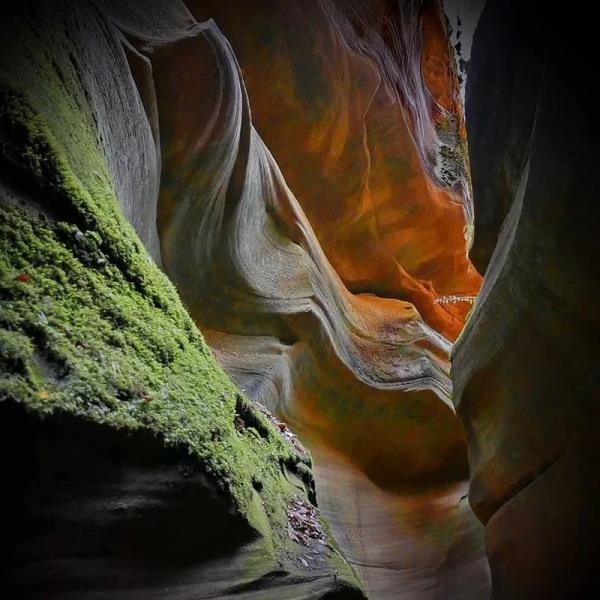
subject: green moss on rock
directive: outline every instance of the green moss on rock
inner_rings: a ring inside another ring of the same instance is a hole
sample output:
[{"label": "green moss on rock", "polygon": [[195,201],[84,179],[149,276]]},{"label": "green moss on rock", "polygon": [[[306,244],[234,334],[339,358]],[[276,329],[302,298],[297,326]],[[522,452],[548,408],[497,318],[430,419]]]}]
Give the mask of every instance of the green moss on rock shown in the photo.
[{"label": "green moss on rock", "polygon": [[[2,24],[0,63],[0,401],[17,403],[41,418],[63,413],[119,430],[151,432],[166,445],[186,450],[230,504],[261,535],[261,548],[247,562],[248,577],[262,576],[261,570],[283,568],[311,577],[330,577],[356,591],[360,585],[330,537],[319,567],[309,573],[298,560],[306,550],[289,539],[287,509],[290,498],[302,491],[315,496],[309,456],[298,452],[225,375],[182,304],[174,286],[153,262],[119,205],[95,106],[85,79],[107,74],[107,65],[83,64],[77,40],[81,30],[91,26],[75,10],[76,3],[57,7],[39,2],[12,10]],[[109,98],[112,109],[126,113],[122,95],[115,93]],[[101,80],[110,87],[115,82],[109,77]],[[115,43],[106,31],[105,44]]]},{"label": "green moss on rock", "polygon": [[[299,455],[237,389],[218,365],[166,276],[154,264],[122,215],[111,187],[105,182],[85,186],[73,175],[56,139],[22,95],[6,89],[0,91],[0,168],[22,184],[25,180],[36,199],[36,204],[0,203],[0,360],[1,366],[0,399],[20,403],[42,417],[63,412],[119,429],[151,431],[168,445],[183,447],[198,461],[206,475],[265,539],[265,548],[273,561],[294,553],[287,534],[286,506],[295,489],[288,473],[314,487],[307,457]],[[341,576],[353,581],[354,575],[334,549],[329,560]],[[239,418],[245,426],[235,426]]]}]

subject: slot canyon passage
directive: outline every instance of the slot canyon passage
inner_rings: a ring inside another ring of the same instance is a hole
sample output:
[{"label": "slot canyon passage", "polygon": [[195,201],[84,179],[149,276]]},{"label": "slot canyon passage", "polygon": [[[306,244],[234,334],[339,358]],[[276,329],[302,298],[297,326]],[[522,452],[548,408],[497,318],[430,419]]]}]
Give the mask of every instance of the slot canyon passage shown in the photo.
[{"label": "slot canyon passage", "polygon": [[600,592],[597,575],[600,491],[598,481],[599,205],[595,196],[598,146],[593,20],[582,13],[509,0],[25,0],[0,9],[0,437],[2,470],[0,592],[3,598],[78,600],[132,599],[507,599],[596,598]]}]

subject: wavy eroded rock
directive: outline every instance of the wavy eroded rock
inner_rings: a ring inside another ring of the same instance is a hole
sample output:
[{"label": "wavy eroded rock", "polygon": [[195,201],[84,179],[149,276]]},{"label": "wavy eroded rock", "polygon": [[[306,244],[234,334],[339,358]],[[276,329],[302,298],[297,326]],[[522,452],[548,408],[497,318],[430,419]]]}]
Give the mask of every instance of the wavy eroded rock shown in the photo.
[{"label": "wavy eroded rock", "polygon": [[[244,397],[218,365],[168,279],[160,272],[149,253],[158,251],[155,218],[159,159],[150,62],[125,39],[127,35],[151,47],[193,40],[205,31],[178,2],[154,2],[150,12],[133,3],[35,2],[2,8],[0,68],[0,325],[0,420],[4,482],[1,516],[6,543],[2,549],[0,589],[5,598],[220,598],[231,593],[242,598],[363,598],[362,588],[313,505],[315,494],[309,456],[298,443],[291,444],[271,421]],[[132,69],[138,79],[142,96],[133,81]]]},{"label": "wavy eroded rock", "polygon": [[475,254],[483,265],[490,256],[483,288],[465,329],[453,350],[453,377],[456,405],[467,431],[471,473],[470,502],[476,514],[486,525],[486,543],[490,556],[494,598],[545,598],[594,597],[598,595],[597,562],[598,510],[597,457],[598,374],[597,357],[599,287],[597,229],[600,217],[595,179],[599,135],[595,126],[597,87],[585,74],[592,64],[594,34],[570,12],[539,11],[532,5],[488,0],[474,39],[467,94],[468,123],[476,212]]},{"label": "wavy eroded rock", "polygon": [[[433,483],[466,476],[463,431],[449,406],[448,353],[481,280],[466,257],[470,199],[462,155],[463,130],[458,89],[443,24],[436,5],[415,4],[390,13],[375,3],[370,11],[345,3],[263,3],[258,5],[191,2],[197,19],[215,18],[197,38],[155,51],[151,57],[160,125],[163,167],[159,205],[159,228],[164,266],[227,372],[255,400],[272,409],[314,448],[323,443],[345,456],[376,486],[389,490],[408,480]],[[372,594],[391,594],[394,578],[376,584],[358,564]],[[324,476],[320,483],[328,510],[343,499],[325,490],[336,481]],[[355,537],[370,536],[360,523],[345,523]],[[426,596],[436,576],[432,568],[431,578],[414,584]],[[390,512],[374,508],[373,517],[383,529]],[[485,588],[486,573],[477,558],[474,570]],[[441,550],[432,560],[443,573],[445,552]],[[447,490],[439,488],[440,502],[447,498]],[[420,521],[414,539],[427,527]],[[391,32],[381,33],[383,23],[390,23]],[[356,14],[368,15],[361,25]],[[473,524],[474,541],[480,533]]]}]

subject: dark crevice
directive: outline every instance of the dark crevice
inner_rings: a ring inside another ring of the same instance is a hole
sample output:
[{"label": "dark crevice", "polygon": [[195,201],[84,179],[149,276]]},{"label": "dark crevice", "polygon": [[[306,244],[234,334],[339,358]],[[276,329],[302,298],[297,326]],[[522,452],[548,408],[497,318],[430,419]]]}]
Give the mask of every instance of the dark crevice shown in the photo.
[{"label": "dark crevice", "polygon": [[13,402],[4,402],[0,407],[0,459],[4,476],[0,515],[4,537],[1,560],[3,590],[19,590],[18,598],[52,598],[68,592],[134,587],[139,585],[164,586],[180,577],[188,568],[200,569],[203,562],[232,554],[236,548],[253,540],[257,534],[223,499],[202,473],[198,465],[185,451],[167,446],[148,432],[117,430],[63,414],[41,419]]}]

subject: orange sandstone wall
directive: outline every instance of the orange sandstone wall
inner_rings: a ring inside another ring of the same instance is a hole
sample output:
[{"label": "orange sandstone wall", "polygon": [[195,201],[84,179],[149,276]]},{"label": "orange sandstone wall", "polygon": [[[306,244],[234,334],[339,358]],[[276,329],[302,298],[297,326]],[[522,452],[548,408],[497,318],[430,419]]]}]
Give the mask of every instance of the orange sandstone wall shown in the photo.
[{"label": "orange sandstone wall", "polygon": [[[455,503],[457,491],[448,492],[447,483],[467,476],[466,439],[450,402],[449,353],[482,282],[467,256],[472,210],[463,117],[457,78],[438,2],[345,2],[329,0],[226,2],[191,0],[187,4],[200,22],[213,18],[204,41],[188,41],[152,56],[162,153],[159,229],[163,263],[224,368],[252,399],[270,408],[314,450],[320,474],[331,472],[331,456],[341,456],[362,506],[379,506],[382,497],[412,485],[407,502],[391,500],[374,514],[369,530],[384,531],[390,518],[407,537],[397,547],[427,545],[406,592],[422,598],[463,569],[475,589],[485,589],[487,582],[480,527],[467,507],[460,515],[467,525],[462,533],[451,528],[444,509],[436,513],[435,535],[424,518],[415,527],[405,506]],[[352,505],[338,505],[334,480],[324,475],[318,483],[326,500],[323,509],[343,539],[372,540],[359,519],[335,517],[354,514]],[[358,567],[373,598],[395,597],[391,591],[398,583],[393,566]],[[359,543],[356,564],[368,560],[367,544]]]}]

